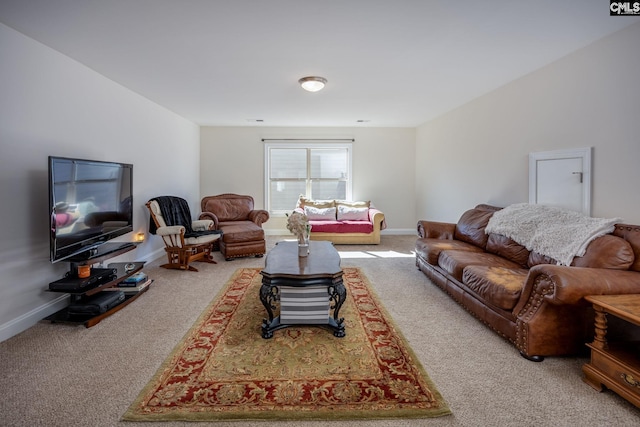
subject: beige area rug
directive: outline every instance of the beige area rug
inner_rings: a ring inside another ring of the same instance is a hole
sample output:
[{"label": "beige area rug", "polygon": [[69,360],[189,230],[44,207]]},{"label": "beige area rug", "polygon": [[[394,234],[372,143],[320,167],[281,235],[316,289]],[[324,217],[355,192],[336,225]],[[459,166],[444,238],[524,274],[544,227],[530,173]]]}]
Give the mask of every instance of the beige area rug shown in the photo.
[{"label": "beige area rug", "polygon": [[271,339],[261,338],[261,323],[267,312],[258,298],[261,281],[260,268],[244,268],[236,271],[225,287],[204,312],[123,416],[124,421],[163,421],[176,420],[199,421],[234,420],[337,420],[434,417],[450,414],[449,408],[373,292],[366,278],[358,268],[344,268],[344,281],[347,292],[347,299],[340,313],[345,319],[347,337],[337,338],[326,328],[309,326],[296,326],[276,331]]}]

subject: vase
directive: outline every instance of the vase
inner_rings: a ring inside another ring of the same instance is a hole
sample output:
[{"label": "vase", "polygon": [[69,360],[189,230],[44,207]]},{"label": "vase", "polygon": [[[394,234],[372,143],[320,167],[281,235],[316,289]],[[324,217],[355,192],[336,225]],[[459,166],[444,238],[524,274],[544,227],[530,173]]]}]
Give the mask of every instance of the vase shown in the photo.
[{"label": "vase", "polygon": [[310,230],[310,226],[307,226],[307,231],[298,235],[298,256],[301,257],[305,257],[309,255],[309,250]]},{"label": "vase", "polygon": [[301,257],[307,257],[309,253],[309,246],[307,242],[307,244],[303,244],[299,243],[298,246],[298,256]]},{"label": "vase", "polygon": [[304,236],[298,239],[298,256],[300,257],[304,257],[308,256],[309,252],[309,238]]}]

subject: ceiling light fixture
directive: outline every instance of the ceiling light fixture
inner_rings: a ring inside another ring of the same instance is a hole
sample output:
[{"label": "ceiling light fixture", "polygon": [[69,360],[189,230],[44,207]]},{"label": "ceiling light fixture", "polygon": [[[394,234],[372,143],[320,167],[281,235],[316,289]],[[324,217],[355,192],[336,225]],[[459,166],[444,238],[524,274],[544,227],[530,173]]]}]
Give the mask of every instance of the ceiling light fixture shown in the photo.
[{"label": "ceiling light fixture", "polygon": [[303,77],[298,81],[302,88],[306,90],[311,92],[315,92],[319,91],[324,88],[325,84],[327,83],[327,79],[322,77],[312,76],[307,77]]}]

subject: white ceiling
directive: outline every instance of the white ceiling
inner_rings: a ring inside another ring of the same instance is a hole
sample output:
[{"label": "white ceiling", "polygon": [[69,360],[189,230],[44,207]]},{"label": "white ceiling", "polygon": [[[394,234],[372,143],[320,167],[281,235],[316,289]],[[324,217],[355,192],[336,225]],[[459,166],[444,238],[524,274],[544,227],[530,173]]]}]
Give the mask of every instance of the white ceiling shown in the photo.
[{"label": "white ceiling", "polygon": [[[414,127],[546,65],[613,32],[640,21],[640,17],[611,17],[607,0],[295,0],[0,0],[0,21],[199,125],[240,126],[367,126]],[[316,74],[329,80],[324,91],[309,94],[297,85],[298,78]]]}]

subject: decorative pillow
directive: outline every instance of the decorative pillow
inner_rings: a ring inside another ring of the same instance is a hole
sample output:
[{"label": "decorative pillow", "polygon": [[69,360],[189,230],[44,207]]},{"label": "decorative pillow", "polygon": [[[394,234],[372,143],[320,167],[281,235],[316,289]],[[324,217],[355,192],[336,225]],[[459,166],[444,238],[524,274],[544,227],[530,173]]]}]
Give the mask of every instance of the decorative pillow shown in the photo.
[{"label": "decorative pillow", "polygon": [[337,217],[338,221],[344,221],[348,220],[359,221],[369,221],[369,208],[365,207],[351,207],[339,204],[337,207]]},{"label": "decorative pillow", "polygon": [[298,202],[297,207],[304,207],[308,206],[318,208],[324,208],[335,207],[336,205],[334,200],[316,200],[308,199],[303,196],[300,196]]},{"label": "decorative pillow", "polygon": [[321,220],[319,221],[325,220],[336,221],[336,207],[318,208],[310,206],[305,206],[304,210],[309,220]]},{"label": "decorative pillow", "polygon": [[336,200],[335,202],[337,207],[338,206],[343,205],[348,207],[361,208],[363,207],[370,208],[370,201],[352,201],[340,200]]}]

